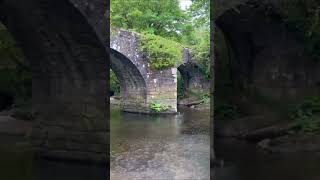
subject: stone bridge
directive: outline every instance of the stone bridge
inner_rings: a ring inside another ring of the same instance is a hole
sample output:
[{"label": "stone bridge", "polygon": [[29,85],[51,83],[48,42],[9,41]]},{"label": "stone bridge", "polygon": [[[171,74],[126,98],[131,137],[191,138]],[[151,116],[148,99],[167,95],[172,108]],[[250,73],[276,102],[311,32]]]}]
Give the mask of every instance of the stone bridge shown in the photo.
[{"label": "stone bridge", "polygon": [[122,100],[122,110],[130,112],[152,113],[150,106],[153,103],[157,103],[170,108],[164,113],[177,112],[177,70],[179,70],[183,78],[186,91],[202,91],[209,88],[209,84],[202,75],[198,66],[191,61],[189,50],[185,49],[183,53],[184,55],[181,59],[181,63],[176,67],[169,68],[164,70],[155,70],[150,67],[150,63],[148,59],[141,50],[139,43],[140,35],[136,33],[124,30],[114,30],[111,36],[110,46],[111,48],[111,58],[110,60],[112,69],[118,78],[120,83],[120,93]]},{"label": "stone bridge", "polygon": [[[0,0],[0,20],[8,29],[14,37],[23,51],[32,68],[32,94],[33,112],[35,120],[31,137],[33,146],[41,157],[60,159],[106,162],[109,146],[109,100],[107,89],[109,68],[107,63],[111,62],[111,67],[120,79],[122,94],[124,98],[124,111],[134,111],[138,108],[138,112],[149,112],[148,107],[151,102],[160,101],[164,104],[171,105],[170,112],[176,112],[176,68],[160,71],[152,71],[144,57],[136,52],[136,39],[134,33],[122,32],[112,42],[112,49],[109,48],[109,1],[98,0]],[[131,36],[130,41],[126,40],[127,36]]]},{"label": "stone bridge", "polygon": [[106,162],[109,144],[108,105],[106,95],[107,90],[109,51],[104,45],[109,41],[105,37],[109,36],[107,27],[108,21],[107,17],[109,6],[107,1],[99,0],[23,0],[0,0],[0,20],[8,29],[17,41],[31,65],[33,78],[32,87],[32,94],[33,112],[35,119],[32,135],[32,143],[39,155],[43,157],[62,159]]},{"label": "stone bridge", "polygon": [[[286,26],[283,20],[283,13],[281,7],[281,1],[273,0],[240,0],[227,3],[221,0],[217,0],[217,4],[222,10],[215,15],[214,23],[225,39],[227,45],[228,57],[230,62],[233,85],[238,93],[244,91],[257,93],[259,96],[274,100],[276,102],[290,102],[303,99],[306,95],[319,94],[320,75],[319,74],[320,63],[312,58],[312,55],[306,51],[306,49],[298,39],[296,34]],[[216,74],[220,65],[220,52],[216,52]],[[219,79],[219,73],[216,78]]]}]

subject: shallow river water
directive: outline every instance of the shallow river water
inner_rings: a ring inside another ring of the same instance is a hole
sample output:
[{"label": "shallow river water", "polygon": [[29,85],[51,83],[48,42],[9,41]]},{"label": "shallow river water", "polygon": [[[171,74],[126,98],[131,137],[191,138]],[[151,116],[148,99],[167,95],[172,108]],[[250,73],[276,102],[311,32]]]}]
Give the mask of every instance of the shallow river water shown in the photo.
[{"label": "shallow river water", "polygon": [[204,180],[208,180],[210,175],[210,158],[209,112],[203,112],[193,111],[186,109],[180,109],[178,115],[163,115],[157,116],[122,113],[114,108],[111,112],[111,165],[110,170],[111,180],[133,179],[140,180],[150,180],[154,179],[169,180],[195,180],[199,179]]},{"label": "shallow river water", "polygon": [[[160,180],[186,180],[209,179],[209,114],[204,112],[181,109],[179,114],[168,116],[152,116],[127,113],[122,113],[117,109],[111,109],[111,164],[110,171],[107,167],[100,166],[40,160],[34,160],[32,152],[28,149],[24,139],[20,137],[16,137],[0,135],[0,180],[105,180],[109,171],[112,180],[151,180],[155,179]],[[243,142],[225,139],[218,139],[216,142],[216,153],[219,158],[224,160],[224,167],[214,169],[214,180],[320,180],[320,155],[315,153],[275,154],[268,154],[257,149],[255,145],[249,144]]]},{"label": "shallow river water", "polygon": [[290,153],[286,154],[282,153],[272,153],[274,154],[267,153],[259,149],[253,144],[248,143],[231,139],[221,139],[216,141],[216,155],[220,158],[224,160],[224,167],[215,168],[214,175],[215,175],[214,180],[320,180],[320,154],[312,152]]}]

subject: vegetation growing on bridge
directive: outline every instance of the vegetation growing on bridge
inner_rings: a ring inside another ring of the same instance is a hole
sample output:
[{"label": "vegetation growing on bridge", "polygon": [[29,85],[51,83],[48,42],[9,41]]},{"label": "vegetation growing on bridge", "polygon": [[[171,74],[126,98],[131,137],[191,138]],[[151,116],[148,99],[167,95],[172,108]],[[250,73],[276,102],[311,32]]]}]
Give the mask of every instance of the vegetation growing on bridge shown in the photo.
[{"label": "vegetation growing on bridge", "polygon": [[[163,0],[159,1],[139,0],[111,0],[111,8],[110,15],[111,27],[127,29],[142,34],[142,48],[148,55],[150,59],[150,64],[153,69],[163,69],[175,66],[178,63],[182,61],[182,52],[184,47],[189,49],[191,52],[193,60],[195,60],[199,66],[202,73],[209,79],[210,75],[210,26],[209,19],[210,11],[209,7],[210,1],[206,0],[192,0],[192,4],[188,9],[184,10],[180,8],[178,0]],[[185,98],[185,94],[182,79],[179,75],[178,77],[178,98]],[[112,89],[116,91],[115,85],[117,82],[112,80]]]},{"label": "vegetation growing on bridge", "polygon": [[[174,66],[178,61],[182,59],[182,49],[180,46],[186,47],[192,50],[193,57],[199,63],[203,73],[209,78],[210,63],[209,54],[210,43],[209,16],[209,1],[205,0],[193,0],[191,6],[185,11],[180,8],[178,0],[164,0],[160,1],[138,0],[111,0],[111,26],[135,31],[144,34],[144,47],[150,56],[152,66],[157,69],[161,69]],[[177,51],[181,49],[181,53]]]},{"label": "vegetation growing on bridge", "polygon": [[182,45],[172,40],[163,38],[163,37],[151,34],[146,33],[141,36],[141,44],[140,44],[142,49],[147,55],[150,61],[151,67],[158,70],[166,69],[175,66],[182,61],[182,52],[183,48]]},{"label": "vegetation growing on bridge", "polygon": [[152,102],[154,103],[151,103],[150,107],[152,111],[153,110],[155,112],[160,113],[158,112],[163,112],[167,110],[168,110],[169,107],[166,106],[156,102]]}]

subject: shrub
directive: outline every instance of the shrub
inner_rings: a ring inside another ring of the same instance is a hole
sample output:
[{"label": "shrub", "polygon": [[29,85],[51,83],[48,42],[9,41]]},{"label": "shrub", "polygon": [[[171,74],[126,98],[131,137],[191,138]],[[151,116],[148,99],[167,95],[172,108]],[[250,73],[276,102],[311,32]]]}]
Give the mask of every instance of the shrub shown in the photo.
[{"label": "shrub", "polygon": [[294,120],[298,128],[298,131],[302,133],[312,134],[316,133],[320,133],[320,119],[318,116],[320,113],[320,97],[310,97],[312,98],[308,98],[300,104],[297,105],[293,110],[290,115],[290,118]]},{"label": "shrub", "polygon": [[210,95],[208,94],[203,94],[200,98],[202,103],[207,104],[210,102]]},{"label": "shrub", "polygon": [[150,108],[154,111],[158,113],[161,112],[168,110],[169,107],[161,104],[159,103],[151,103]]},{"label": "shrub", "polygon": [[182,45],[176,42],[156,35],[145,33],[141,35],[140,44],[141,50],[146,53],[146,54],[149,59],[151,66],[151,68],[158,70],[166,69],[172,67],[173,67],[182,61],[182,51],[183,49]]}]

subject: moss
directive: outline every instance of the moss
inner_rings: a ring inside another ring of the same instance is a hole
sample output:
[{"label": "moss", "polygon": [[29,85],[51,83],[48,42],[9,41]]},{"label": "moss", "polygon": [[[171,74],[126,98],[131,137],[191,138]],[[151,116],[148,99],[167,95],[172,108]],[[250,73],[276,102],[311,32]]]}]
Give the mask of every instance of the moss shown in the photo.
[{"label": "moss", "polygon": [[182,56],[183,46],[180,44],[176,42],[156,35],[145,33],[146,34],[141,34],[140,45],[142,51],[146,53],[146,54],[149,59],[151,66],[151,68],[158,70],[166,69],[172,67],[176,66],[178,63],[182,62]]}]

